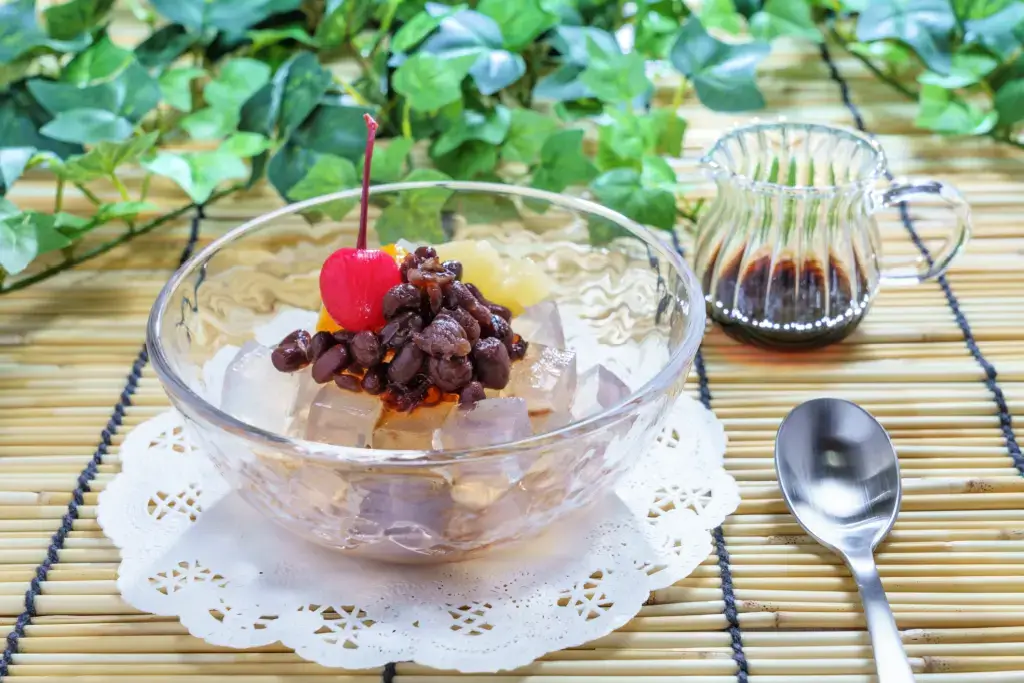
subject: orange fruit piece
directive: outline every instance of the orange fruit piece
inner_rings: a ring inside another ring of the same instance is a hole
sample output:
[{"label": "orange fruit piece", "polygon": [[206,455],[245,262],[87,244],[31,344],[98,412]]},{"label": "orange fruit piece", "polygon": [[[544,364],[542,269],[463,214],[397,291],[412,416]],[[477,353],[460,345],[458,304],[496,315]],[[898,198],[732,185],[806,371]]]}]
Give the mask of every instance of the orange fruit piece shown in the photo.
[{"label": "orange fruit piece", "polygon": [[317,331],[325,331],[333,333],[342,329],[342,327],[330,316],[325,307],[321,306],[320,312],[316,328]]}]

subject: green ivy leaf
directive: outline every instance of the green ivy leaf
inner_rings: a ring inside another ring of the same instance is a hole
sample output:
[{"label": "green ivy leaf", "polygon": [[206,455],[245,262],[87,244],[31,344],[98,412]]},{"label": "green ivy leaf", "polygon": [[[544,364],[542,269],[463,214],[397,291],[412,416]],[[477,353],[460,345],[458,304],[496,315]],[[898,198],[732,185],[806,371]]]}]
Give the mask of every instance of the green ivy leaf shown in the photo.
[{"label": "green ivy leaf", "polygon": [[966,44],[977,44],[987,47],[1003,59],[1007,59],[1024,44],[1024,2],[1012,2],[991,15],[981,15],[965,22],[965,36],[964,40]]},{"label": "green ivy leaf", "polygon": [[270,80],[271,69],[268,65],[258,60],[245,58],[236,58],[224,63],[217,77],[204,87],[204,96],[208,105],[237,112],[246,101]]},{"label": "green ivy leaf", "polygon": [[63,41],[50,38],[37,22],[36,17],[34,0],[15,0],[0,6],[0,65],[9,63],[39,48],[44,48],[57,52],[75,51],[84,49],[91,42],[91,38],[87,33],[70,41]]},{"label": "green ivy leaf", "polygon": [[59,172],[74,182],[87,182],[97,178],[110,176],[121,165],[135,162],[155,145],[159,134],[155,131],[121,142],[100,142],[83,155],[68,159]]},{"label": "green ivy leaf", "polygon": [[938,86],[924,85],[921,89],[919,99],[920,105],[915,125],[945,134],[978,135],[986,133],[994,127],[998,116],[996,111],[984,112],[974,105],[958,99],[950,92]]},{"label": "green ivy leaf", "polygon": [[71,245],[71,240],[57,229],[55,215],[31,211],[26,213],[29,223],[35,228],[37,245],[37,256],[43,255]]},{"label": "green ivy leaf", "polygon": [[595,159],[598,168],[603,171],[623,167],[630,167],[639,170],[642,158],[646,155],[654,152],[658,143],[659,131],[656,126],[657,121],[650,117],[642,117],[628,111],[610,112],[611,122],[600,127],[598,133],[598,147]]},{"label": "green ivy leaf", "polygon": [[441,134],[435,142],[431,150],[432,155],[444,155],[454,150],[467,141],[476,140],[482,141],[492,145],[500,145],[505,139],[510,129],[511,113],[507,107],[499,105],[491,112],[482,112],[471,110],[464,110],[459,123],[449,128]]},{"label": "green ivy leaf", "polygon": [[357,161],[364,152],[366,139],[366,130],[363,114],[371,112],[365,107],[321,104],[299,127],[292,136],[291,141],[301,146],[346,158],[353,162]]},{"label": "green ivy leaf", "polygon": [[898,39],[910,46],[931,70],[941,74],[948,74],[951,66],[951,34],[956,25],[956,18],[948,0],[871,0],[860,15],[856,31],[857,39],[863,43],[883,39]]},{"label": "green ivy leaf", "polygon": [[994,103],[999,119],[999,123],[1003,125],[1012,125],[1024,120],[1024,79],[1018,79],[1003,84],[996,93]]},{"label": "green ivy leaf", "polygon": [[552,48],[561,55],[559,68],[539,79],[532,94],[539,99],[565,102],[592,97],[593,93],[581,78],[590,60],[588,49],[589,42],[595,43],[600,51],[612,54],[618,47],[614,37],[608,32],[598,28],[574,26],[558,26],[552,31],[550,41]]},{"label": "green ivy leaf", "polygon": [[873,61],[880,61],[892,70],[898,70],[908,65],[911,59],[912,53],[899,42],[887,40],[882,40],[869,43],[852,42],[847,45],[847,49],[856,54]]},{"label": "green ivy leaf", "polygon": [[196,204],[204,204],[220,184],[228,180],[246,178],[249,172],[245,165],[237,156],[221,150],[203,152],[183,153],[160,152],[155,158],[143,162],[143,166],[153,173],[169,178],[181,187]]},{"label": "green ivy leaf", "polygon": [[38,256],[70,245],[70,240],[55,229],[55,220],[52,215],[31,211],[24,212],[9,213],[0,220],[0,268],[8,274],[16,274],[22,272]]},{"label": "green ivy leaf", "polygon": [[158,82],[151,77],[142,66],[134,61],[112,80],[82,86],[62,81],[53,81],[37,78],[27,82],[28,89],[39,103],[49,112],[54,115],[82,107],[82,103],[88,103],[89,108],[105,110],[123,117],[134,123],[138,122],[159,103],[161,94]]},{"label": "green ivy leaf", "polygon": [[362,118],[364,113],[369,113],[366,108],[322,104],[302,123],[289,140],[271,159],[268,166],[268,177],[280,195],[286,198],[291,187],[307,174],[321,154],[331,154],[342,157],[354,162],[359,160],[365,148],[365,125]]},{"label": "green ivy leaf", "polygon": [[446,59],[433,54],[420,52],[407,59],[393,74],[393,88],[407,99],[414,110],[425,112],[435,111],[448,104],[462,99],[461,83],[477,58],[474,54],[453,59]]},{"label": "green ivy leaf", "polygon": [[505,0],[481,0],[475,10],[492,18],[499,27],[503,37],[503,46],[512,51],[518,52],[530,45],[543,33],[557,24],[558,17],[544,9],[539,0],[520,0],[516,3]]},{"label": "green ivy leaf", "polygon": [[204,97],[209,106],[190,114],[181,120],[180,125],[195,139],[220,139],[235,131],[239,125],[241,108],[253,95],[267,84],[270,78],[270,67],[263,62],[246,58],[237,58],[227,62],[222,68],[216,79],[207,83],[204,89]]},{"label": "green ivy leaf", "polygon": [[177,59],[200,40],[201,35],[189,32],[183,26],[176,24],[170,24],[154,32],[145,40],[135,48],[135,56],[139,63],[148,70],[161,71]]},{"label": "green ivy leaf", "polygon": [[272,15],[297,10],[301,4],[301,0],[151,0],[151,4],[162,16],[195,32],[199,32],[208,26],[225,31],[241,31],[261,22]]},{"label": "green ivy leaf", "polygon": [[674,193],[677,186],[676,174],[666,160],[657,156],[647,156],[642,160],[641,177],[641,184],[648,189],[659,189]]},{"label": "green ivy leaf", "polygon": [[246,35],[252,42],[252,52],[258,52],[269,47],[279,44],[288,40],[293,40],[301,44],[314,48],[320,47],[317,40],[307,32],[302,25],[296,24],[277,28],[250,30]]},{"label": "green ivy leaf", "polygon": [[391,39],[391,49],[397,53],[407,52],[416,46],[438,27],[443,17],[432,15],[426,11],[422,11],[403,24]]},{"label": "green ivy leaf", "polygon": [[662,178],[663,170],[652,164],[651,158],[644,159],[644,175],[633,169],[621,168],[608,171],[595,179],[590,186],[594,194],[601,203],[640,223],[668,230],[675,225],[676,205],[673,193],[659,187],[652,187],[645,185],[644,180],[651,176],[658,182]]},{"label": "green ivy leaf", "polygon": [[114,0],[71,0],[63,4],[47,7],[44,11],[44,17],[49,35],[59,40],[71,40],[98,27],[106,18],[114,4]]},{"label": "green ivy leaf", "polygon": [[923,84],[934,85],[950,90],[966,87],[978,83],[998,66],[999,62],[989,54],[978,52],[971,52],[961,50],[953,55],[950,69],[948,74],[944,75],[929,71],[923,73],[918,77],[918,81]]},{"label": "green ivy leaf", "polygon": [[0,220],[0,269],[9,274],[19,274],[34,260],[38,253],[38,242],[35,229],[29,222],[25,212]]},{"label": "green ivy leaf", "polygon": [[783,36],[800,38],[819,43],[823,40],[821,32],[817,27],[812,16],[810,4],[801,0],[767,0],[762,9],[751,17],[750,24],[751,32],[756,39],[770,41]]},{"label": "green ivy leaf", "polygon": [[61,74],[61,81],[81,87],[107,82],[113,80],[133,62],[134,57],[132,52],[119,47],[113,44],[108,36],[104,35],[86,50],[75,57],[64,69]]},{"label": "green ivy leaf", "polygon": [[17,141],[19,146],[29,147],[52,152],[62,158],[81,152],[81,145],[70,144],[41,135],[39,130],[43,125],[52,120],[51,116],[41,107],[28,90],[24,82],[10,87],[6,92],[0,92],[0,141]]},{"label": "green ivy leaf", "polygon": [[498,147],[485,142],[473,140],[466,143],[442,156],[432,152],[431,156],[437,168],[455,179],[468,180],[484,177],[491,179],[498,163]]},{"label": "green ivy leaf", "polygon": [[662,60],[666,57],[679,27],[680,21],[677,17],[669,15],[651,9],[640,16],[636,31],[635,49],[650,58]]},{"label": "green ivy leaf", "polygon": [[2,220],[19,213],[20,209],[12,202],[0,196],[0,220]]},{"label": "green ivy leaf", "polygon": [[668,109],[654,109],[649,113],[657,138],[654,150],[659,154],[677,157],[682,156],[682,142],[687,126],[686,121],[680,117],[675,111]]},{"label": "green ivy leaf", "polygon": [[332,82],[331,73],[320,65],[315,55],[308,52],[301,52],[286,62],[274,76],[274,87],[281,89],[281,98],[279,124],[281,136],[288,136],[313,110]]},{"label": "green ivy leaf", "polygon": [[239,119],[238,113],[230,109],[210,107],[206,107],[190,114],[182,119],[179,124],[195,140],[219,140],[237,130]]},{"label": "green ivy leaf", "polygon": [[372,15],[375,3],[369,0],[327,0],[324,11],[324,15],[317,28],[316,39],[320,45],[329,47],[339,45],[348,38],[357,34],[361,30]]},{"label": "green ivy leaf", "polygon": [[145,201],[125,201],[123,202],[111,203],[103,204],[97,208],[93,221],[98,224],[109,222],[115,220],[130,220],[135,218],[139,213],[150,212],[156,212],[160,210],[159,206],[153,203]]},{"label": "green ivy leaf", "polygon": [[59,113],[55,118],[40,129],[40,133],[53,139],[71,143],[92,144],[105,141],[121,141],[131,136],[133,129],[131,122],[109,111],[87,108],[80,108]]},{"label": "green ivy leaf", "polygon": [[617,47],[617,42],[612,34],[600,28],[588,26],[574,26],[564,25],[556,28],[553,32],[551,39],[551,45],[561,56],[562,63],[585,67],[590,60],[589,43],[596,43],[599,49],[604,52],[613,52]]},{"label": "green ivy leaf", "polygon": [[505,50],[495,50],[478,59],[469,70],[469,74],[482,94],[491,95],[519,80],[526,72],[525,62],[521,56]]},{"label": "green ivy leaf", "polygon": [[250,158],[262,153],[268,149],[270,144],[266,137],[256,133],[240,132],[232,135],[219,146],[220,150],[231,154],[240,158]]},{"label": "green ivy leaf", "polygon": [[64,212],[53,213],[55,229],[64,236],[73,241],[79,239],[86,233],[100,225],[96,220],[88,220],[76,215]]},{"label": "green ivy leaf", "polygon": [[511,200],[503,196],[490,194],[461,192],[452,196],[445,206],[443,211],[450,211],[461,215],[468,224],[484,224],[491,225],[507,221],[521,220],[521,216],[517,207]]},{"label": "green ivy leaf", "polygon": [[560,127],[557,121],[540,113],[527,109],[516,108],[511,111],[508,133],[501,150],[501,158],[505,162],[532,164],[536,161],[545,140]]},{"label": "green ivy leaf", "polygon": [[764,100],[754,81],[756,65],[768,54],[769,45],[759,42],[731,45],[719,41],[708,34],[696,18],[691,17],[681,28],[670,53],[670,59],[674,66],[693,83],[700,100],[704,105],[716,111],[740,111],[763,108]]},{"label": "green ivy leaf", "polygon": [[599,99],[611,103],[629,102],[647,92],[652,85],[646,75],[646,62],[641,54],[633,52],[624,55],[616,44],[612,50],[606,50],[590,37],[588,43],[589,63],[580,76],[580,80]]},{"label": "green ivy leaf", "polygon": [[560,102],[579,100],[592,97],[592,93],[580,78],[586,67],[570,64],[564,64],[554,71],[539,79],[533,91],[533,96],[539,100],[552,100]]},{"label": "green ivy leaf", "polygon": [[[389,140],[386,145],[379,144],[373,155],[371,169],[371,180],[378,183],[389,183],[396,182],[405,174],[404,169],[409,154],[414,144],[414,140],[402,137]],[[365,157],[361,157],[357,169],[358,174],[361,178]]]},{"label": "green ivy leaf", "polygon": [[699,17],[702,25],[709,29],[718,29],[734,35],[742,32],[745,25],[744,17],[737,10],[733,0],[709,0],[702,5]]},{"label": "green ivy leaf", "polygon": [[[382,243],[392,243],[402,238],[416,242],[439,243],[446,241],[448,237],[444,231],[440,213],[454,191],[444,188],[427,188],[407,191],[398,195],[396,200],[383,210],[375,225],[378,236]],[[436,181],[452,180],[444,173],[431,169],[416,169],[403,179],[403,182]]]},{"label": "green ivy leaf", "polygon": [[486,95],[492,94],[518,80],[525,72],[525,63],[521,56],[502,49],[503,40],[500,28],[496,22],[488,16],[472,10],[463,10],[442,18],[438,29],[420,46],[418,55],[426,53],[448,60],[476,57],[470,63],[468,72],[473,78],[479,90]]},{"label": "green ivy leaf", "polygon": [[0,149],[0,195],[5,194],[22,175],[36,151],[33,147],[9,147]]},{"label": "green ivy leaf", "polygon": [[[328,154],[320,156],[304,177],[289,190],[288,198],[294,202],[313,198],[358,186],[358,180],[355,167],[348,159]],[[335,200],[321,204],[307,212],[314,217],[325,215],[334,220],[341,220],[358,202],[357,198]]]},{"label": "green ivy leaf", "polygon": [[204,75],[206,71],[193,67],[183,67],[164,72],[159,78],[158,82],[164,100],[172,107],[183,112],[191,112],[192,105],[191,81]]},{"label": "green ivy leaf", "polygon": [[582,130],[564,130],[555,133],[548,138],[542,147],[540,164],[534,174],[531,185],[536,188],[543,189],[554,192],[560,192],[570,185],[588,182],[597,175],[597,170],[583,152],[582,143],[584,134]]}]

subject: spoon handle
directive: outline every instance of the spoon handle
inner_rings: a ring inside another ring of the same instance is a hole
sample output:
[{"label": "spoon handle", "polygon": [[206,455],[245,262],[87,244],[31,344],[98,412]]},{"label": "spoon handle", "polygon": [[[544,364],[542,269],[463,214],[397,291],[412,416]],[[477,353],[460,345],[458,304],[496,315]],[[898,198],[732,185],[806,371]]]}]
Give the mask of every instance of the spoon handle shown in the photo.
[{"label": "spoon handle", "polygon": [[879,683],[914,683],[913,673],[902,645],[901,637],[883,587],[871,550],[865,549],[846,554],[846,560],[860,592],[873,648]]}]

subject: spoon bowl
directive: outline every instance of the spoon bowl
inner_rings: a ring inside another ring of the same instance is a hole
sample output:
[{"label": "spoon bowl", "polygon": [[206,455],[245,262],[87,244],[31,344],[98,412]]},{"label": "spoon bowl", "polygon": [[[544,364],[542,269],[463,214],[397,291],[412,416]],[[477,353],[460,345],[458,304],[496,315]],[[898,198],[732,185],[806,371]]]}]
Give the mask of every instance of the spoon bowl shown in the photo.
[{"label": "spoon bowl", "polygon": [[843,557],[860,591],[874,650],[879,683],[912,683],[914,678],[902,646],[902,641],[873,558],[873,551],[893,527],[901,506],[901,482],[897,454],[884,428],[866,411],[855,404],[840,399],[824,398],[807,401],[793,409],[780,426],[776,442],[775,461],[778,480],[784,499],[800,525],[820,543]]},{"label": "spoon bowl", "polygon": [[856,547],[874,549],[889,532],[896,520],[901,500],[901,485],[898,459],[887,433],[871,415],[855,404],[837,399],[815,399],[800,405],[789,414],[780,427],[776,444],[776,467],[783,496],[802,526],[820,543],[837,552]]}]

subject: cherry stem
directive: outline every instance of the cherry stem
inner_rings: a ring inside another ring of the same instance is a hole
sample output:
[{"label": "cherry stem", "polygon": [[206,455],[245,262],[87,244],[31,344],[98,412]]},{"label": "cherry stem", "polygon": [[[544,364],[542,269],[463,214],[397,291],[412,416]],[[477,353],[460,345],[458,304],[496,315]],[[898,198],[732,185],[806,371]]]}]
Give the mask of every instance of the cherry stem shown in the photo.
[{"label": "cherry stem", "polygon": [[364,250],[367,244],[367,229],[369,194],[371,163],[378,123],[368,114],[364,114],[364,118],[367,128],[367,138],[363,174],[359,231],[357,239],[357,249]]}]

